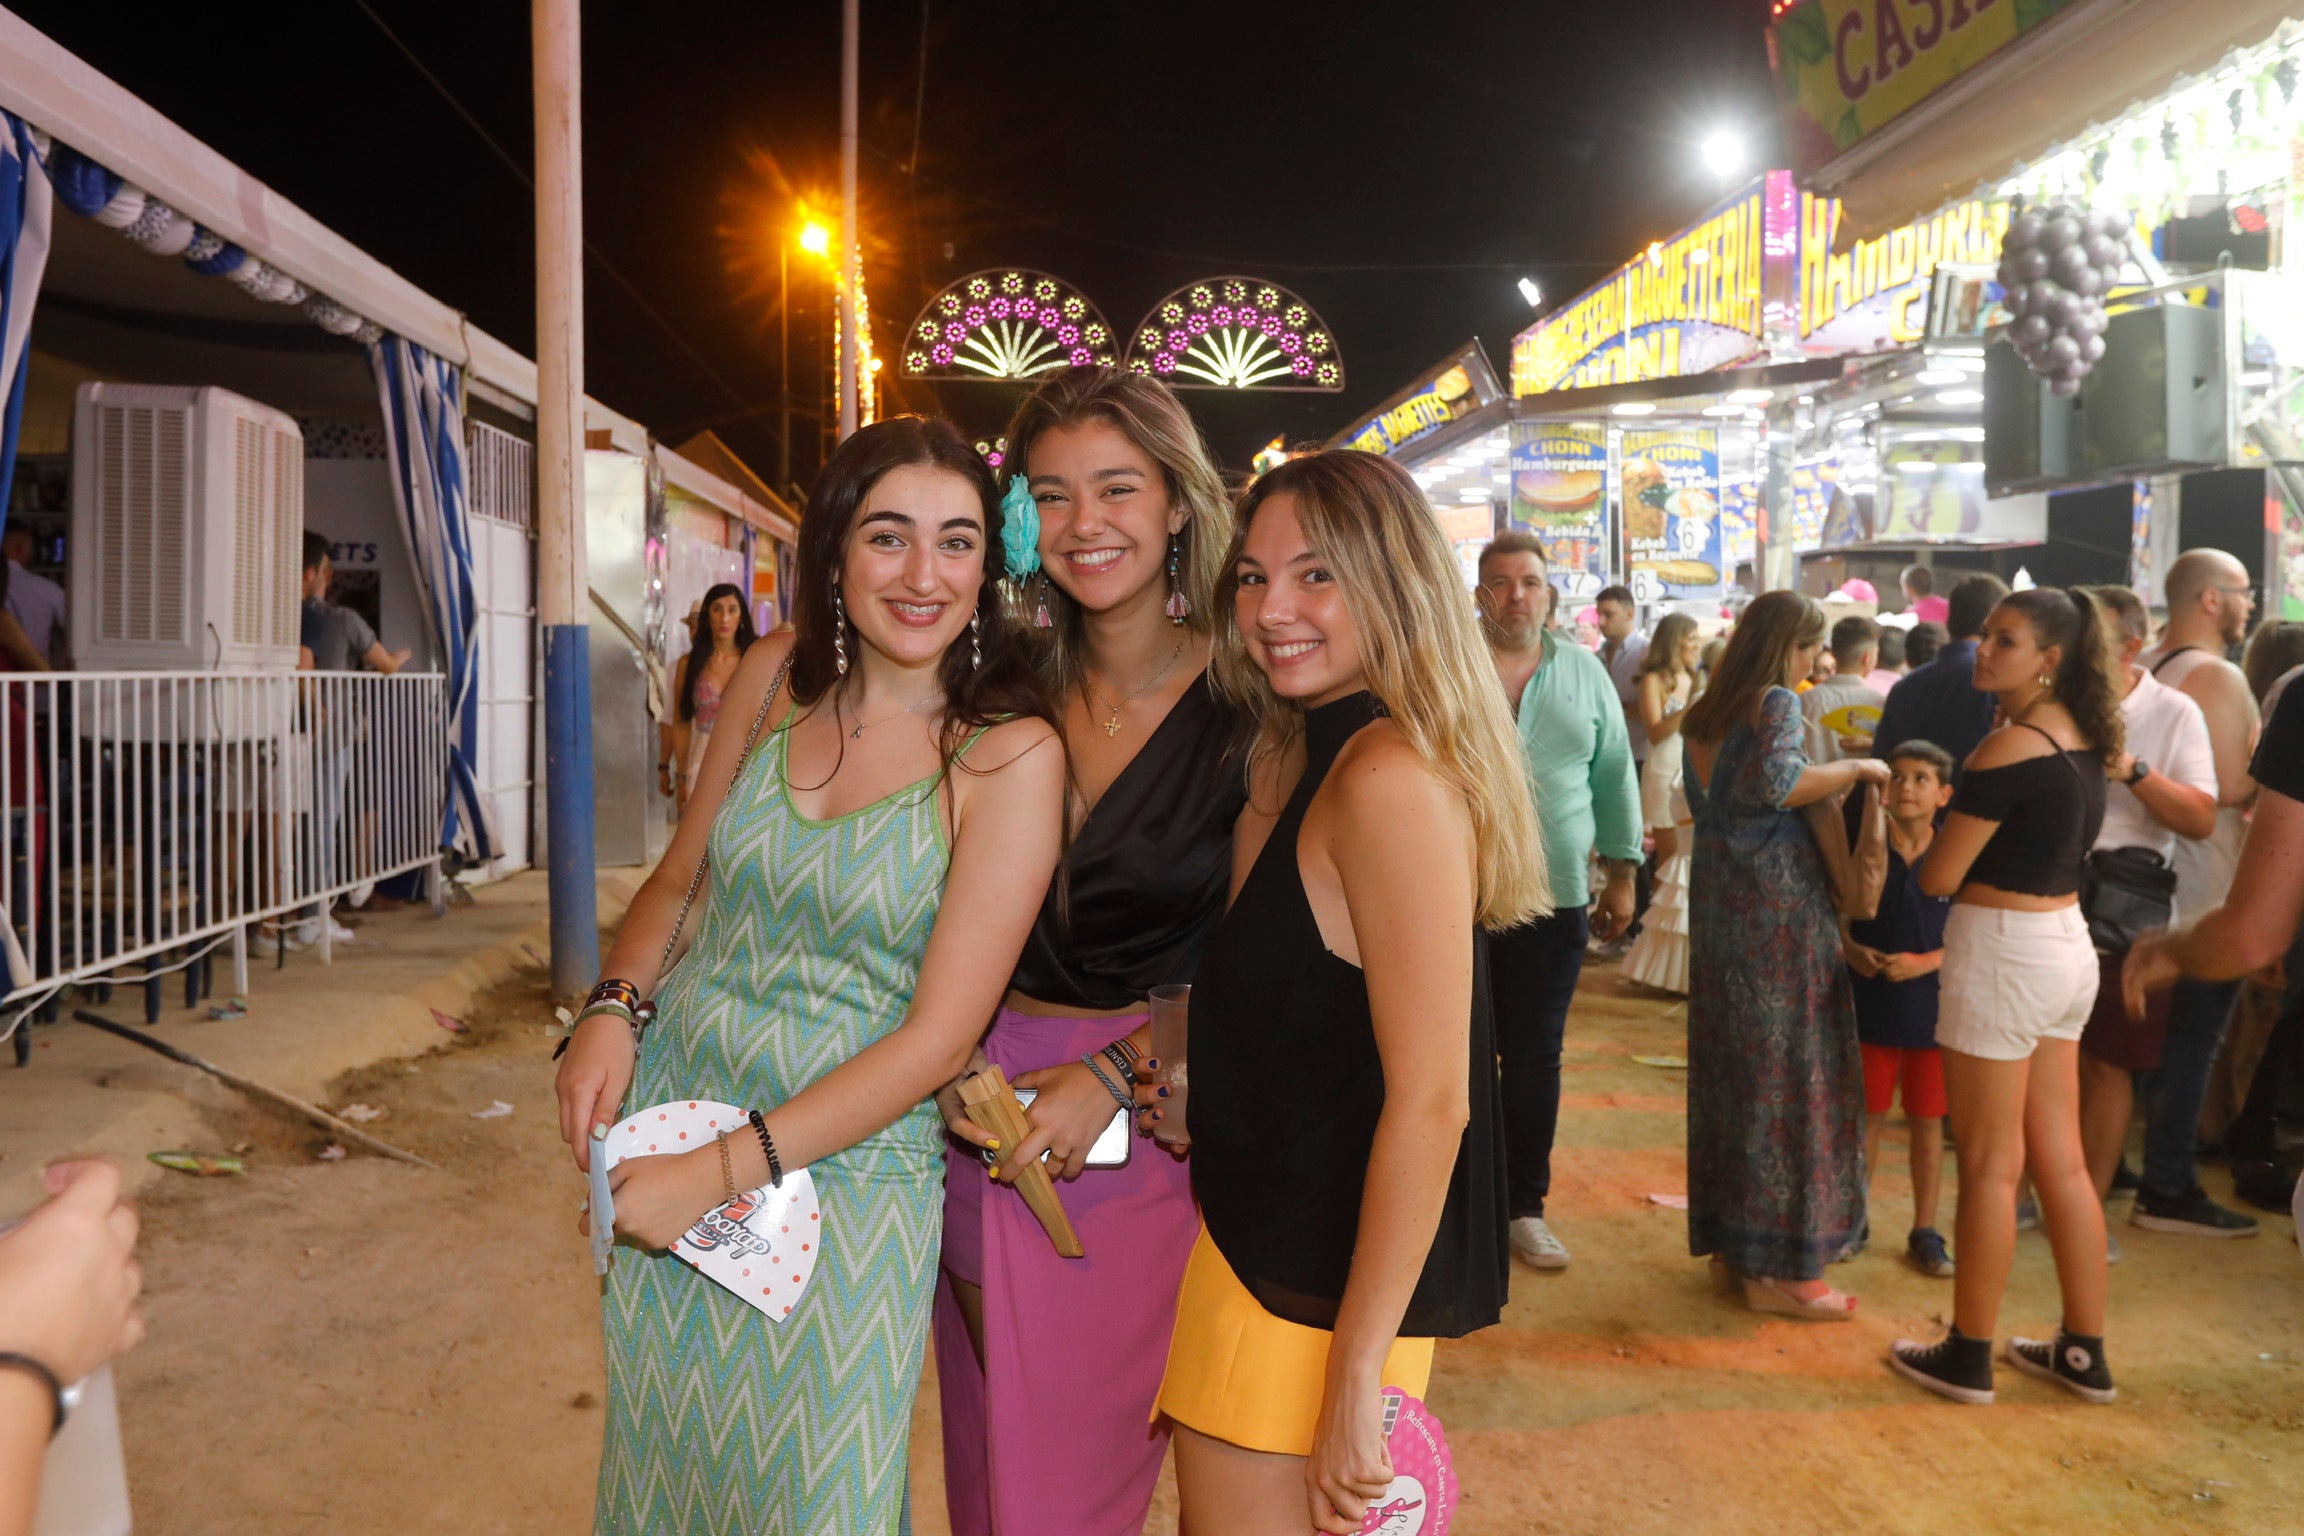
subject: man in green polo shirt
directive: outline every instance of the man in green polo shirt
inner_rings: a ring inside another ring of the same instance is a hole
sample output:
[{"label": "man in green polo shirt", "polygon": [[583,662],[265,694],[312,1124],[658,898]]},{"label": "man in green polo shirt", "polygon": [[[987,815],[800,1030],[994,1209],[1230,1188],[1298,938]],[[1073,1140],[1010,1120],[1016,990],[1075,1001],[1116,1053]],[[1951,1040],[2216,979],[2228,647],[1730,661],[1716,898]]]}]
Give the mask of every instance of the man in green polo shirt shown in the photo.
[{"label": "man in green polo shirt", "polygon": [[[1554,914],[1491,938],[1491,983],[1502,1072],[1511,1241],[1514,1252],[1535,1268],[1558,1269],[1570,1262],[1568,1250],[1546,1225],[1545,1207],[1560,1098],[1560,1064],[1565,1025],[1590,937],[1612,940],[1629,928],[1634,912],[1634,877],[1643,856],[1638,790],[1622,704],[1606,666],[1592,653],[1548,627],[1554,597],[1541,544],[1529,533],[1513,529],[1498,536],[1480,555],[1478,599],[1485,633],[1521,737],[1551,878]],[[1595,901],[1587,872],[1595,849],[1606,863],[1606,880]]]}]

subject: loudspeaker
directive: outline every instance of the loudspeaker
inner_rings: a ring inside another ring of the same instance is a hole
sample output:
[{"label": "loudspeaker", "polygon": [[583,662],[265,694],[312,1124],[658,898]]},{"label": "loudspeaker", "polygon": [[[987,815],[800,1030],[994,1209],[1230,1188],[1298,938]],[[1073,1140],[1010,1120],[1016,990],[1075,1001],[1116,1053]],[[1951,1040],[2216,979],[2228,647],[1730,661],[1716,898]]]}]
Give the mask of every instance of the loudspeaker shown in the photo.
[{"label": "loudspeaker", "polygon": [[2031,372],[2012,345],[2002,343],[1987,347],[1983,417],[1986,433],[1984,452],[1986,490],[1993,497],[2059,487],[2080,478],[2081,398],[2059,399]]},{"label": "loudspeaker", "polygon": [[2222,364],[2223,311],[2186,305],[2164,304],[2114,314],[2105,334],[2106,352],[2082,385],[2083,419],[2081,467],[2089,476],[2133,476],[2221,465],[2225,460],[2226,390]]}]

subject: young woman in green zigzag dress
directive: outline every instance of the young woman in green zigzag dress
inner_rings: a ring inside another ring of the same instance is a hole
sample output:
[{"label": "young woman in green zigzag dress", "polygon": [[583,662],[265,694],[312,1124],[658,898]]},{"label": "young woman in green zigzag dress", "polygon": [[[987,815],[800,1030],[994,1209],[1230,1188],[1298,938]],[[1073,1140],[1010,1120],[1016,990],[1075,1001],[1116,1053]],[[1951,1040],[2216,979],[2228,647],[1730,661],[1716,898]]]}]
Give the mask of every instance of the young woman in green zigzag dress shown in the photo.
[{"label": "young woman in green zigzag dress", "polygon": [[[997,494],[984,463],[948,424],[903,417],[858,431],[828,463],[800,529],[794,633],[770,636],[741,662],[673,846],[630,907],[605,970],[660,1006],[641,1046],[613,1013],[582,1020],[559,1074],[562,1132],[586,1167],[592,1130],[626,1106],[705,1096],[764,1112],[765,1139],[744,1135],[688,1153],[626,1160],[612,1174],[619,1245],[602,1304],[610,1392],[594,1529],[619,1536],[879,1536],[908,1529],[907,1448],[942,1235],[944,1135],[930,1095],[959,1072],[1002,995],[1059,857],[1064,755],[994,583],[1005,569]],[[797,1308],[775,1322],[662,1250],[725,1195],[769,1182],[768,1142],[784,1168],[810,1168],[823,1218],[822,1252]],[[680,925],[681,903],[700,859],[708,870],[695,913]],[[682,925],[693,938],[667,974],[657,972],[667,941]],[[780,694],[760,707],[789,658]],[[745,724],[763,719],[748,755]]]}]

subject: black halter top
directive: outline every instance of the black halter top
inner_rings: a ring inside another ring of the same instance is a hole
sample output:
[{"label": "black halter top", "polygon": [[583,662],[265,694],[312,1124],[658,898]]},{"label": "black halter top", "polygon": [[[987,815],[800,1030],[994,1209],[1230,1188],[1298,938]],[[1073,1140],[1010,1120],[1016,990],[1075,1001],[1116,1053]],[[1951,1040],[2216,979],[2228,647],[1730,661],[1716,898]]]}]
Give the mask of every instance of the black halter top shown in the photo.
[{"label": "black halter top", "polygon": [[1246,801],[1244,720],[1214,695],[1205,672],[1188,687],[1095,804],[1073,838],[1013,973],[1012,986],[1038,1000],[1072,1007],[1106,1009],[1141,1006],[1153,986],[1193,982],[1203,945],[1221,914],[1230,875],[1233,825]]},{"label": "black halter top", "polygon": [[[1270,1314],[1308,1327],[1332,1328],[1352,1262],[1370,1151],[1385,1093],[1363,971],[1327,949],[1304,891],[1296,845],[1306,810],[1345,743],[1384,711],[1365,691],[1306,713],[1304,773],[1203,957],[1188,1011],[1193,1184],[1210,1235],[1236,1275]],[[1435,1237],[1399,1331],[1403,1337],[1457,1337],[1497,1321],[1509,1281],[1501,1117],[1485,937],[1474,929],[1472,1014],[1467,1065],[1470,1113]]]}]

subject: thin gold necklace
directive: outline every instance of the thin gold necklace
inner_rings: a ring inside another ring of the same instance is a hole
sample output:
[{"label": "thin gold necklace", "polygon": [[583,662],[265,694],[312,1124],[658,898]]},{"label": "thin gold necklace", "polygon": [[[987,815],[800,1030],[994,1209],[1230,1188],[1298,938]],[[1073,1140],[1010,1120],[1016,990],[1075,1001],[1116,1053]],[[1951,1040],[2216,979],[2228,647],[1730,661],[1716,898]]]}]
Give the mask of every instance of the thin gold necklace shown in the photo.
[{"label": "thin gold necklace", "polygon": [[941,696],[932,694],[902,709],[870,721],[861,721],[850,731],[851,739],[860,739],[866,730],[906,714],[915,714],[933,704],[941,703]]},{"label": "thin gold necklace", "polygon": [[1125,706],[1162,681],[1173,669],[1182,653],[1184,643],[1180,638],[1171,655],[1152,677],[1115,703],[1096,694],[1089,684],[1085,667],[1082,672],[1082,690],[1096,708],[1109,708],[1110,716],[1102,725],[1108,738],[1116,737],[1122,723],[1122,711]]}]

